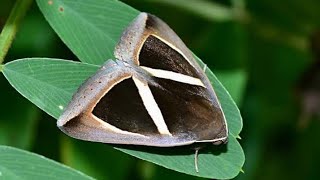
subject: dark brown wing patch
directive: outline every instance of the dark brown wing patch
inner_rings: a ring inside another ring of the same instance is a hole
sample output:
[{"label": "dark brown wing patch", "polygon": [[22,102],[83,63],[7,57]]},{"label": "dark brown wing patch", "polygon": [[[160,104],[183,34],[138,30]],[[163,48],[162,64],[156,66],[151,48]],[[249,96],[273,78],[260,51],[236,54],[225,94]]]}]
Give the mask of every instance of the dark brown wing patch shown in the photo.
[{"label": "dark brown wing patch", "polygon": [[99,118],[104,121],[118,128],[129,132],[138,133],[146,135],[151,134],[158,134],[157,128],[152,120],[143,104],[143,103],[136,87],[132,79],[129,78],[114,86],[97,104],[94,109],[92,113]]},{"label": "dark brown wing patch", "polygon": [[141,49],[139,54],[139,58],[140,66],[144,66],[152,68],[157,69],[167,70],[198,78],[197,72],[193,66],[178,52],[166,44],[156,37],[152,35],[150,35],[145,41]]},{"label": "dark brown wing patch", "polygon": [[170,132],[174,135],[184,134],[186,133],[196,137],[194,139],[201,140],[210,140],[217,139],[221,134],[221,138],[225,136],[225,132],[221,132],[224,130],[224,118],[221,110],[212,104],[212,103],[209,99],[209,95],[206,88],[173,81],[165,79],[161,79],[155,78],[157,82],[162,88],[151,86],[149,86],[154,96],[157,103],[163,114],[163,116],[168,127]]}]

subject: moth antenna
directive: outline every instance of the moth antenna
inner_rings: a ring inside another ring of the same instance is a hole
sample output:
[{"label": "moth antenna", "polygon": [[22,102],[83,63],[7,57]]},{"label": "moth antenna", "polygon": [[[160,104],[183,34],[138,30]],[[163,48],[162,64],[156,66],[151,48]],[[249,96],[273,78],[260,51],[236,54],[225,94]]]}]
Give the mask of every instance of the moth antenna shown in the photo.
[{"label": "moth antenna", "polygon": [[194,161],[195,169],[197,173],[199,172],[198,167],[198,153],[200,148],[196,148],[195,151]]}]

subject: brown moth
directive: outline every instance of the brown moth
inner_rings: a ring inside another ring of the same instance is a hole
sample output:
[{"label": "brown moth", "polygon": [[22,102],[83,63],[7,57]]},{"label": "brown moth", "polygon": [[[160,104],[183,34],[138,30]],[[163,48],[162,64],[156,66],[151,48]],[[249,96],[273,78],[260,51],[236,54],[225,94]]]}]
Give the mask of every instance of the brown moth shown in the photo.
[{"label": "brown moth", "polygon": [[[169,147],[187,145],[202,142],[211,142],[216,145],[227,142],[228,133],[227,122],[213,88],[204,71],[197,63],[191,52],[169,26],[160,19],[153,15],[145,13],[140,13],[124,32],[114,52],[116,60],[109,60],[91,77],[80,87],[58,120],[57,125],[63,132],[72,137],[83,140],[106,143],[119,144],[129,144],[162,147]],[[197,163],[197,151],[196,149],[195,162],[196,171],[198,172]]]}]

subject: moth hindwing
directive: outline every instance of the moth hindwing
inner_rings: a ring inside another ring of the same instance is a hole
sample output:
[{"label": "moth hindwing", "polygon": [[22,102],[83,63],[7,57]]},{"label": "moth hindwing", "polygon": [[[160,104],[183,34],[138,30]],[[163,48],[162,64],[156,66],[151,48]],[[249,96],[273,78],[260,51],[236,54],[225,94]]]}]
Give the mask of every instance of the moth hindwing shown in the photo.
[{"label": "moth hindwing", "polygon": [[108,60],[95,74],[82,84],[57,122],[58,127],[67,134],[77,139],[107,143],[140,145],[166,147],[186,145],[198,142],[211,142],[218,144],[226,141],[228,134],[227,124],[222,110],[213,88],[204,72],[197,63],[191,52],[167,24],[155,16],[145,13],[141,13],[127,28],[122,35],[118,44],[115,49],[116,60]]}]

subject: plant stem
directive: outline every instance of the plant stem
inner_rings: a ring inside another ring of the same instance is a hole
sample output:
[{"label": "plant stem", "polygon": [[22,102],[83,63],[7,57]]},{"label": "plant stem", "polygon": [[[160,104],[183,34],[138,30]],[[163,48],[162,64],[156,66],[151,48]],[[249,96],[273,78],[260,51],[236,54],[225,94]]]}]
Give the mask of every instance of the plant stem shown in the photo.
[{"label": "plant stem", "polygon": [[232,9],[220,4],[212,2],[201,0],[188,0],[188,3],[184,0],[144,0],[146,1],[166,4],[187,10],[202,17],[212,21],[229,21],[234,19],[234,15]]},{"label": "plant stem", "polygon": [[0,64],[2,64],[7,53],[11,45],[16,34],[21,21],[24,16],[32,3],[33,0],[16,0],[14,7],[13,7],[7,20],[0,35]]},{"label": "plant stem", "polygon": [[149,2],[160,3],[169,5],[177,7],[186,10],[195,14],[200,17],[205,18],[211,21],[216,22],[234,21],[253,29],[256,34],[261,37],[273,41],[280,42],[296,49],[300,51],[306,51],[307,47],[307,38],[299,35],[284,31],[275,26],[271,24],[261,23],[261,20],[254,17],[246,10],[246,5],[244,0],[231,0],[232,7],[228,7],[224,5],[205,0],[188,0],[187,4],[185,0],[143,0]]}]

